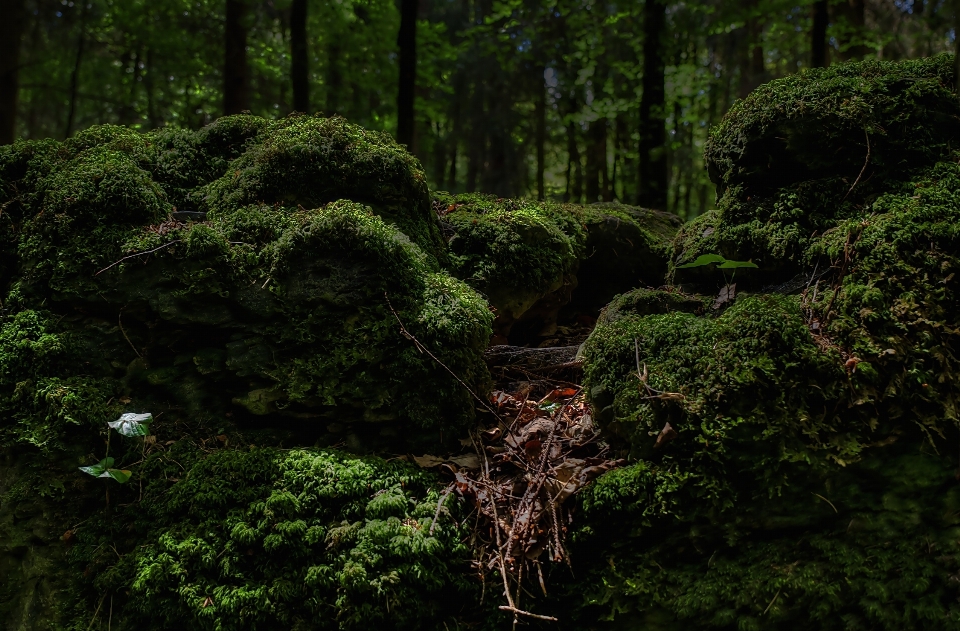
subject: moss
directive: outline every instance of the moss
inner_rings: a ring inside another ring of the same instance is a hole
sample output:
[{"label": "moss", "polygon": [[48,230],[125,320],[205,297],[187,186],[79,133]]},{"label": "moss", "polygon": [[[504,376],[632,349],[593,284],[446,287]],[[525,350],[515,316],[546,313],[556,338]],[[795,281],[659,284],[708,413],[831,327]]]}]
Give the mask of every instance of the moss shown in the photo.
[{"label": "moss", "polygon": [[[675,265],[709,252],[740,260],[752,258],[764,269],[752,286],[801,274],[811,285],[805,296],[741,294],[725,312],[700,315],[644,292],[618,298],[586,344],[586,383],[600,422],[628,444],[635,463],[601,477],[583,496],[585,523],[576,536],[580,557],[591,559],[584,583],[593,586],[575,615],[659,629],[805,628],[838,629],[950,629],[960,620],[956,586],[958,533],[956,480],[958,427],[955,343],[960,309],[953,286],[960,248],[960,168],[946,146],[953,128],[935,122],[957,105],[946,76],[949,58],[899,64],[854,64],[773,83],[736,107],[715,134],[709,158],[727,166],[718,180],[726,189],[718,210],[684,228],[674,243]],[[842,153],[866,124],[877,161],[869,185],[849,191],[863,163]],[[718,278],[705,271],[675,270],[674,280],[709,289]],[[753,162],[764,134],[786,138],[782,151]],[[817,163],[804,152],[822,141],[840,147]],[[767,168],[783,170],[782,178],[760,182]]]},{"label": "moss", "polygon": [[[81,528],[72,555],[76,564],[90,563],[90,607],[103,591],[114,593],[113,625],[157,629],[255,629],[280,627],[291,629],[366,629],[372,624],[386,624],[391,628],[442,628],[463,613],[463,599],[477,599],[479,586],[464,574],[470,551],[461,541],[462,533],[447,509],[434,531],[430,532],[439,497],[433,476],[414,467],[330,451],[280,450],[266,447],[221,449],[207,455],[184,440],[148,457],[140,468],[144,479],[143,501],[117,512],[112,523]],[[107,542],[118,551],[113,559],[100,555],[97,546]]]},{"label": "moss", "polygon": [[493,196],[475,194],[455,195],[439,192],[434,194],[434,204],[445,209],[444,220],[453,232],[449,242],[451,273],[484,293],[498,310],[513,317],[519,317],[544,296],[561,288],[576,271],[586,243],[585,214],[578,206],[513,199],[500,199]]},{"label": "moss", "polygon": [[211,210],[222,211],[255,203],[293,207],[314,208],[341,199],[349,199],[372,207],[377,214],[395,224],[428,254],[443,258],[444,248],[436,218],[430,206],[424,173],[418,162],[386,134],[366,130],[337,117],[329,118],[294,116],[276,122],[241,156],[231,164],[229,172],[205,189],[205,203]]}]

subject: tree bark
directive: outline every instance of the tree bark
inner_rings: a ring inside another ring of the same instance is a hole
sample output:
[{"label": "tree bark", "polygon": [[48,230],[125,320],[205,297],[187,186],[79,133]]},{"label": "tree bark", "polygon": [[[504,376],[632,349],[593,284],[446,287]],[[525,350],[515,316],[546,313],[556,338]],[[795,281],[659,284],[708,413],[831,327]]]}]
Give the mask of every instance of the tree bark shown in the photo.
[{"label": "tree bark", "polygon": [[812,5],[811,56],[811,67],[818,68],[826,67],[828,65],[827,56],[827,29],[829,21],[828,4],[828,0],[819,0]]},{"label": "tree bark", "polygon": [[224,82],[224,94],[223,107],[225,115],[237,114],[250,109],[250,75],[246,52],[247,38],[247,22],[248,7],[243,0],[226,0]]},{"label": "tree bark", "polygon": [[23,0],[0,0],[0,31],[0,145],[13,143],[15,137],[19,90],[19,72],[21,41],[24,28],[25,13]]},{"label": "tree bark", "polygon": [[536,151],[536,158],[537,162],[536,171],[537,200],[545,200],[545,181],[544,177],[545,169],[546,116],[546,88],[543,77],[542,70],[537,78],[538,84],[535,106],[535,119],[536,129],[535,133]]},{"label": "tree bark", "polygon": [[639,183],[638,206],[660,209],[666,209],[668,178],[665,144],[665,67],[662,42],[666,19],[666,0],[646,0],[644,7],[644,26],[642,95],[640,100],[639,141]]},{"label": "tree bark", "polygon": [[293,109],[299,112],[310,113],[309,86],[307,20],[308,11],[307,0],[293,0],[291,5],[290,14],[291,73],[291,81],[293,96]]},{"label": "tree bark", "polygon": [[833,6],[837,15],[844,24],[845,41],[840,52],[840,56],[843,61],[863,59],[871,50],[861,41],[865,33],[865,0],[842,0]]},{"label": "tree bark", "polygon": [[579,203],[582,201],[583,193],[583,173],[578,145],[577,141],[575,124],[572,121],[567,124],[567,144],[568,154],[567,181],[565,197],[564,201]]},{"label": "tree bark", "polygon": [[75,119],[79,85],[79,77],[85,45],[86,29],[86,21],[88,12],[87,3],[81,3],[81,9],[79,25],[79,32],[74,67],[71,74],[69,93],[69,104],[67,118],[64,135],[65,138],[69,138],[72,133]]},{"label": "tree bark", "polygon": [[397,103],[397,142],[412,150],[414,141],[415,115],[416,55],[416,25],[419,8],[419,0],[401,0],[400,17],[400,25],[398,37],[399,59],[399,79]]}]

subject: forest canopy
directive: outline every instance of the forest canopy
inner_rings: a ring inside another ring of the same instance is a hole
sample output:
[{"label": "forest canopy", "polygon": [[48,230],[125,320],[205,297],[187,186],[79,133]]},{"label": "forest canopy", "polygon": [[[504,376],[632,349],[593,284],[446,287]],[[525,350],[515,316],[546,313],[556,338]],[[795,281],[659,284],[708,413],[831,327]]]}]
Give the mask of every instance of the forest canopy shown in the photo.
[{"label": "forest canopy", "polygon": [[68,137],[94,124],[113,123],[144,130],[162,127],[197,129],[225,114],[245,112],[276,119],[295,111],[339,115],[366,128],[398,134],[424,165],[430,189],[534,197],[584,203],[616,200],[668,210],[690,219],[713,207],[715,196],[701,158],[709,131],[736,100],[768,80],[856,58],[890,60],[930,56],[954,47],[954,7],[948,0],[705,0],[695,2],[620,0],[165,0],[161,2],[100,0],[2,0],[0,35],[0,141]]}]

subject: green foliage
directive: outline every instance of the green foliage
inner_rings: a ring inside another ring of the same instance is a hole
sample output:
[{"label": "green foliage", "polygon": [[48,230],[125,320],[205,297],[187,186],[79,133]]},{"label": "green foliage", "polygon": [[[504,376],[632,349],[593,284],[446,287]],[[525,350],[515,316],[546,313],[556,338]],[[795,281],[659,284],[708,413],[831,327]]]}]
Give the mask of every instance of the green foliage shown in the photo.
[{"label": "green foliage", "polygon": [[[113,624],[133,624],[146,629],[264,629],[269,628],[366,629],[379,624],[398,629],[437,628],[462,613],[464,599],[477,599],[479,586],[465,574],[470,551],[461,540],[464,534],[445,509],[434,531],[430,531],[439,496],[433,477],[418,468],[330,451],[280,450],[265,447],[220,450],[210,455],[182,443],[149,457],[141,467],[145,481],[143,502],[114,516],[115,531],[98,535],[95,525],[78,533],[83,543],[73,554],[79,564],[103,540],[118,546],[121,553],[95,574],[90,597],[105,590],[129,595],[115,599]],[[179,482],[167,481],[170,475],[179,475]],[[181,471],[170,457],[187,468]]]}]

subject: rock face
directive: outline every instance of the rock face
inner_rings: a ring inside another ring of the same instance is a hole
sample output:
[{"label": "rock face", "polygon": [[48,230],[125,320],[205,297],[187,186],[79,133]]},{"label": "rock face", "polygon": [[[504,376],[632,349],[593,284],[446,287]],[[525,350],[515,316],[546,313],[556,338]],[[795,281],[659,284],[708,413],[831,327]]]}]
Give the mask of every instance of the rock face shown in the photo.
[{"label": "rock face", "polygon": [[[467,388],[486,393],[490,377],[482,355],[491,334],[492,315],[481,295],[440,268],[447,255],[418,162],[387,137],[332,118],[295,117],[273,122],[241,115],[223,119],[199,132],[163,131],[141,134],[117,127],[94,127],[65,142],[21,142],[0,151],[0,447],[11,464],[0,467],[0,610],[13,629],[86,626],[113,603],[113,627],[206,628],[207,621],[232,619],[237,629],[283,620],[283,628],[364,628],[389,612],[414,622],[448,618],[450,595],[471,585],[449,569],[467,561],[455,529],[424,535],[421,521],[438,506],[432,477],[378,460],[367,462],[329,451],[279,452],[280,445],[337,445],[357,452],[435,448],[454,440],[473,421],[474,403]],[[150,439],[109,436],[105,423],[125,412],[152,412]],[[128,486],[91,478],[76,469],[108,456],[135,474]],[[264,561],[272,556],[305,560],[296,570]]]},{"label": "rock face", "polygon": [[[713,310],[713,296],[636,293],[610,305],[585,347],[587,388],[603,425],[627,443],[636,463],[603,476],[583,497],[588,524],[578,534],[580,555],[598,560],[578,584],[587,588],[585,616],[612,615],[614,628],[675,629],[953,629],[960,623],[960,488],[957,484],[960,305],[956,275],[960,264],[960,174],[955,136],[958,132],[951,56],[898,64],[869,62],[809,72],[763,86],[733,108],[713,134],[706,156],[721,195],[719,209],[685,227],[675,242],[674,265],[708,253],[759,264],[755,277],[737,274],[738,285],[755,290]],[[714,293],[723,283],[723,270],[708,266],[673,271],[688,288]]]}]

